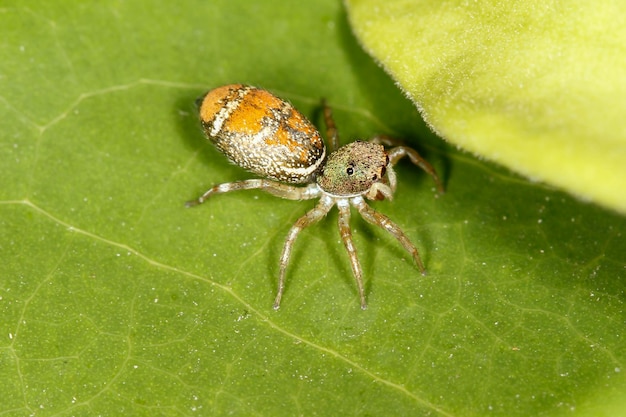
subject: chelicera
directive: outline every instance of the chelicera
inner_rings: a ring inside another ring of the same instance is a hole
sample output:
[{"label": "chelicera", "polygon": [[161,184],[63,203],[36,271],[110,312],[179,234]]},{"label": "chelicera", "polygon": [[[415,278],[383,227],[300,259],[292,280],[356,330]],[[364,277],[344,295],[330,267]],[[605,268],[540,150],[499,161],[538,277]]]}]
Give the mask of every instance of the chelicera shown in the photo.
[{"label": "chelicera", "polygon": [[263,178],[244,180],[215,185],[197,199],[187,202],[187,206],[199,205],[214,195],[240,190],[259,189],[285,199],[296,200],[320,199],[317,205],[297,220],[288,233],[280,258],[278,288],[273,307],[278,310],[284,292],[286,273],[294,244],[301,231],[322,219],[336,205],[339,211],[338,222],[340,235],[350,259],[351,267],[357,284],[362,310],[367,307],[362,270],[353,241],[350,225],[351,206],[355,208],[365,220],[387,231],[410,253],[423,275],[425,269],[416,247],[398,225],[368,205],[365,200],[392,199],[398,182],[393,167],[404,156],[432,177],[439,192],[443,194],[443,186],[434,168],[415,150],[387,136],[377,136],[369,141],[358,141],[339,147],[337,130],[330,107],[323,103],[323,110],[330,150],[329,155],[317,129],[299,112],[287,102],[262,89],[239,84],[218,87],[199,99],[200,120],[208,138],[230,161]]}]

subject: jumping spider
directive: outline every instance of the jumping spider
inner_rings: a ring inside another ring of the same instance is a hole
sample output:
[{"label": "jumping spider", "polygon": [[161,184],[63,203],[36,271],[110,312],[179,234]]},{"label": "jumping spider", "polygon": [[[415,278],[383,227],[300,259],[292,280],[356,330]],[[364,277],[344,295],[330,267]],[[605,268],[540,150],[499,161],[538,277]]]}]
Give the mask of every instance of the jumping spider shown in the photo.
[{"label": "jumping spider", "polygon": [[[301,200],[319,198],[318,204],[297,220],[289,232],[282,251],[277,293],[273,307],[278,310],[284,292],[286,271],[294,243],[302,230],[320,220],[336,205],[339,211],[338,224],[341,237],[349,256],[353,273],[357,283],[362,310],[367,307],[361,267],[353,241],[350,225],[350,206],[354,206],[365,220],[389,232],[408,251],[423,274],[425,270],[417,249],[402,230],[386,216],[373,210],[364,199],[375,200],[392,199],[397,183],[393,166],[405,155],[433,178],[439,192],[443,194],[443,186],[433,167],[414,150],[387,136],[378,136],[367,142],[358,141],[339,147],[337,130],[330,107],[323,103],[323,110],[331,152],[327,157],[325,145],[317,129],[299,112],[287,102],[262,89],[238,84],[215,88],[198,100],[201,123],[210,141],[234,163],[263,178],[231,182],[214,186],[196,200],[187,202],[187,206],[199,205],[213,195],[239,190],[260,189],[284,199]],[[388,151],[384,146],[393,146]],[[299,187],[291,184],[305,184]]]}]

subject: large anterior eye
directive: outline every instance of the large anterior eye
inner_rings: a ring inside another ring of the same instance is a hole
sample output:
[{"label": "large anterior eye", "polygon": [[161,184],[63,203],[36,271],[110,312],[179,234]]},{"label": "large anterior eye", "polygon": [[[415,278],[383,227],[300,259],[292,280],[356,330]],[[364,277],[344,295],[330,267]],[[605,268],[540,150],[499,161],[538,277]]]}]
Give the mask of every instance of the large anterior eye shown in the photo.
[{"label": "large anterior eye", "polygon": [[352,164],[348,166],[346,170],[347,175],[351,176],[352,175],[354,174],[354,169]]}]

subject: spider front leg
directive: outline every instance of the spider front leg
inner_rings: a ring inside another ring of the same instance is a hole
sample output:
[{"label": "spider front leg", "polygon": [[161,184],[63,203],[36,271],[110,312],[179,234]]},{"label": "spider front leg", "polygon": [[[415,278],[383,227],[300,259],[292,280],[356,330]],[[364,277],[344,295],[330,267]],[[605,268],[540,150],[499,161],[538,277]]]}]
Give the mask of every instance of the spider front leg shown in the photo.
[{"label": "spider front leg", "polygon": [[218,194],[241,190],[260,189],[274,195],[285,199],[294,200],[301,200],[314,198],[319,195],[319,190],[313,184],[306,187],[298,187],[289,185],[266,179],[249,179],[216,185],[207,191],[197,199],[186,202],[186,206],[189,207],[200,205],[213,195]]},{"label": "spider front leg", "polygon": [[[414,149],[403,145],[402,142],[385,135],[380,135],[373,138],[371,141],[377,143],[387,146],[395,146],[388,150],[389,162],[391,166],[395,165],[401,158],[408,156],[412,163],[418,166],[432,177],[440,194],[444,194],[444,187],[438,175],[432,165],[427,161]],[[395,192],[395,176],[392,181],[391,177],[389,182],[392,182],[392,188]]]},{"label": "spider front leg", "polygon": [[385,230],[397,239],[407,252],[409,252],[418,266],[422,275],[426,275],[426,271],[420,257],[417,249],[398,225],[397,225],[386,216],[376,211],[369,206],[362,197],[355,197],[351,199],[351,203],[355,206],[364,219],[370,223],[376,225]]},{"label": "spider front leg", "polygon": [[362,276],[362,270],[352,238],[352,233],[349,222],[350,220],[350,208],[348,200],[341,200],[336,203],[339,211],[338,223],[340,234],[347,252],[350,258],[352,270],[357,283],[360,299],[361,307],[364,311],[367,307]]},{"label": "spider front leg", "polygon": [[322,196],[318,204],[304,215],[297,220],[290,230],[286,239],[280,259],[280,270],[279,275],[278,290],[273,307],[275,310],[279,309],[282,296],[284,291],[284,287],[286,271],[290,258],[293,246],[300,232],[305,228],[315,223],[323,218],[330,210],[334,206],[335,202],[330,196]]}]

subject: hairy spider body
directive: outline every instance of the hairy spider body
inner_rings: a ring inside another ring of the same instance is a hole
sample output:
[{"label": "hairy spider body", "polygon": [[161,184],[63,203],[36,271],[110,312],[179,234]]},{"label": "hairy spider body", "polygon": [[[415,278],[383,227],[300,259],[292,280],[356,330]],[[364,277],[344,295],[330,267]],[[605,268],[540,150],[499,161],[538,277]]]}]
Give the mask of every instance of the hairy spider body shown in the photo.
[{"label": "hairy spider body", "polygon": [[[350,206],[354,206],[365,220],[389,232],[410,253],[421,272],[426,272],[416,247],[399,227],[386,216],[372,209],[365,200],[392,199],[397,183],[393,166],[405,156],[431,176],[439,191],[443,193],[443,186],[433,167],[414,150],[386,136],[378,136],[367,142],[358,141],[339,147],[337,131],[330,108],[324,104],[324,114],[331,151],[329,155],[318,131],[306,118],[288,103],[265,90],[239,84],[232,84],[214,89],[199,100],[201,122],[207,136],[229,160],[247,170],[264,178],[231,182],[214,186],[197,199],[188,202],[187,206],[199,205],[214,195],[238,190],[259,189],[285,199],[300,200],[319,198],[317,205],[297,220],[288,233],[280,258],[278,289],[273,308],[278,310],[284,292],[286,272],[294,243],[302,230],[322,219],[336,205],[339,211],[338,224],[341,237],[350,259],[351,267],[357,284],[362,310],[367,307],[361,267],[353,241],[350,225]],[[387,151],[384,146],[394,146]],[[292,184],[307,184],[298,186]]]}]

